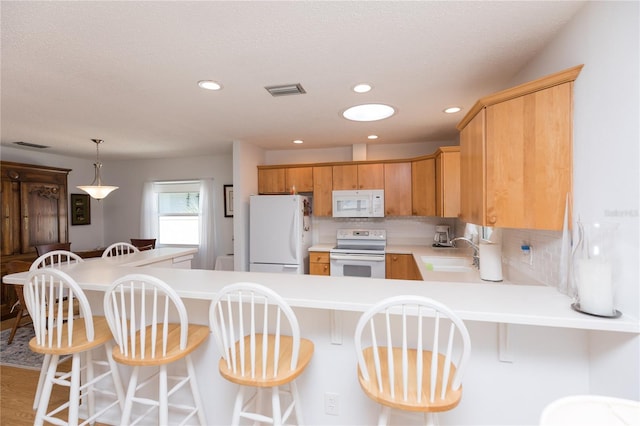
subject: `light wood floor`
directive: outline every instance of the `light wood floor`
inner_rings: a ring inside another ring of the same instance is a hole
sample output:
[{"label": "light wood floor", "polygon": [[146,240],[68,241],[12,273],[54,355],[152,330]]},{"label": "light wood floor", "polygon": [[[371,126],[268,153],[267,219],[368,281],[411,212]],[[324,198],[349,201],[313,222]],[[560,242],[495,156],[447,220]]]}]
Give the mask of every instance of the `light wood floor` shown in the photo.
[{"label": "light wood floor", "polygon": [[[35,412],[32,408],[35,392],[39,375],[39,371],[12,367],[0,366],[0,425],[13,425],[11,426],[33,425],[35,418]],[[54,386],[52,393],[50,404],[57,406],[68,399],[68,390],[59,386]],[[14,319],[0,322],[0,330],[4,330],[13,326]],[[66,419],[66,410],[60,413],[60,417]],[[30,318],[26,317],[23,322],[28,322]]]}]

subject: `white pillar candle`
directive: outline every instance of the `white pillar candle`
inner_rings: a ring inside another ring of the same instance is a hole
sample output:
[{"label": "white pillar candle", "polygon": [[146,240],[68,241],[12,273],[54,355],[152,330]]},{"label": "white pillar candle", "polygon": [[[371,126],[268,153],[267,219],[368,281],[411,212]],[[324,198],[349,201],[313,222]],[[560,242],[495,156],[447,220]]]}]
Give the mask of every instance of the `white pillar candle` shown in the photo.
[{"label": "white pillar candle", "polygon": [[610,316],[614,314],[613,299],[612,272],[611,263],[607,261],[594,259],[579,259],[578,264],[578,293],[580,304],[580,310],[597,315]]}]

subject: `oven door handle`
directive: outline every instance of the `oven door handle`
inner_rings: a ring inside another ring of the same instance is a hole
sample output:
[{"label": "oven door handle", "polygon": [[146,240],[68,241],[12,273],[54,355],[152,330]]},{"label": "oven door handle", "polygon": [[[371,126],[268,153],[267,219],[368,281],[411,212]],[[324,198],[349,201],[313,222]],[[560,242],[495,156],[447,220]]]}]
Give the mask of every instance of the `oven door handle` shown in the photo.
[{"label": "oven door handle", "polygon": [[364,261],[385,262],[385,256],[376,256],[360,255],[356,256],[350,255],[330,254],[330,260],[349,261]]}]

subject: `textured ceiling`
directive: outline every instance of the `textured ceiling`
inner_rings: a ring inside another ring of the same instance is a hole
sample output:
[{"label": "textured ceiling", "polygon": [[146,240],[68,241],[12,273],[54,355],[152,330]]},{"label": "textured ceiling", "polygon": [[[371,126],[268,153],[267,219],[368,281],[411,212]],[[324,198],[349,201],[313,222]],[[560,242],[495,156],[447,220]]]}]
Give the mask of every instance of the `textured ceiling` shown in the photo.
[{"label": "textured ceiling", "polygon": [[[405,143],[452,139],[457,135],[455,125],[478,98],[501,89],[571,18],[584,3],[571,1],[486,1],[334,2],[312,1],[296,2],[132,1],[0,2],[1,21],[1,143],[6,146],[18,140],[50,146],[47,152],[86,157],[96,155],[91,138],[105,139],[100,151],[102,158],[157,158],[230,152],[232,140],[244,141],[269,149],[293,149],[292,139],[304,139],[303,149],[367,144],[367,134],[379,134],[378,143]],[[342,119],[339,113],[350,106],[368,102],[385,102],[397,108],[397,115],[379,122],[355,123]],[[273,98],[263,87],[300,82],[307,94]],[[219,93],[200,89],[196,82],[203,79],[214,79],[224,86]],[[375,88],[367,94],[355,94],[349,89],[358,82],[369,82]],[[441,110],[450,105],[462,105],[463,112],[446,116]]]}]

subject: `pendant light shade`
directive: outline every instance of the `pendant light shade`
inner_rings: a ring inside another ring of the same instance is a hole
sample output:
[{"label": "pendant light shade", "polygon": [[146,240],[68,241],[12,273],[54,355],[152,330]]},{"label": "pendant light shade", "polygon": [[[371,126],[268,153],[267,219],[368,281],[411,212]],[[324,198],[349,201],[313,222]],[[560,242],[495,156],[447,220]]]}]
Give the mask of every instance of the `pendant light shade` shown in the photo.
[{"label": "pendant light shade", "polygon": [[102,164],[99,160],[99,144],[103,142],[103,140],[97,139],[91,139],[96,145],[96,162],[94,163],[95,175],[94,179],[91,185],[77,186],[77,188],[86,192],[93,198],[99,200],[107,197],[110,193],[119,188],[116,186],[108,186],[102,185],[100,171],[101,173]]}]

